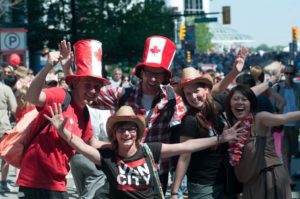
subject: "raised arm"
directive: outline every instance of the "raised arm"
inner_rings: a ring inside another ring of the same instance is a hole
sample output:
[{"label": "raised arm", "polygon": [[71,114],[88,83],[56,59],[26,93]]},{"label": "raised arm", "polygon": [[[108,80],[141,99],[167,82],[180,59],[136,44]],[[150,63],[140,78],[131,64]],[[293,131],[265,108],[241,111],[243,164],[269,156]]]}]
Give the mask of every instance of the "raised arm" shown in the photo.
[{"label": "raised arm", "polygon": [[278,93],[272,89],[269,89],[270,96],[273,97],[276,103],[275,104],[276,108],[278,109],[278,113],[281,113],[284,107],[285,103],[285,101],[283,97]]},{"label": "raised arm", "polygon": [[[50,105],[49,108],[51,115],[52,116],[44,115],[46,119],[48,119],[53,126],[57,131],[62,138],[73,148],[77,151],[96,164],[99,165],[101,164],[101,157],[99,151],[95,148],[91,146],[86,143],[79,137],[75,135],[71,132],[65,128],[65,125],[68,119],[69,118],[63,118],[61,104],[58,104],[54,103],[53,108]],[[99,141],[98,142],[98,146],[101,147],[107,144],[107,143]]]},{"label": "raised arm", "polygon": [[255,121],[257,121],[256,125],[259,125],[255,128],[267,127],[271,127],[275,126],[282,125],[289,122],[298,121],[300,120],[300,111],[293,111],[295,112],[290,112],[283,114],[274,114],[267,112],[261,112],[257,113],[255,117]]},{"label": "raised arm", "polygon": [[26,100],[35,105],[40,107],[44,106],[46,100],[46,96],[45,93],[42,92],[43,86],[47,75],[53,68],[58,63],[59,57],[60,55],[58,51],[54,52],[50,52],[49,55],[47,63],[35,77],[31,83],[27,93],[25,97]]},{"label": "raised arm", "polygon": [[202,150],[221,143],[227,142],[231,140],[235,140],[240,136],[247,134],[245,133],[237,133],[240,132],[245,128],[238,128],[238,126],[240,122],[237,122],[234,126],[228,129],[225,127],[223,132],[221,135],[212,137],[205,138],[191,139],[185,142],[174,144],[162,144],[161,154],[161,158],[165,158],[177,155],[184,153],[189,153]]},{"label": "raised arm", "polygon": [[65,76],[73,74],[72,68],[71,67],[73,56],[73,55],[70,42],[66,42],[66,40],[62,40],[59,45],[60,57],[60,62],[62,66]]},{"label": "raised arm", "polygon": [[265,91],[270,88],[275,84],[278,83],[278,82],[280,78],[280,74],[276,75],[275,75],[271,77],[269,81],[266,81],[255,86],[251,87],[251,89],[254,93],[257,96],[261,94]]},{"label": "raised arm", "polygon": [[212,93],[216,93],[221,92],[226,90],[228,86],[236,77],[243,69],[246,57],[247,57],[248,53],[248,49],[244,48],[242,48],[238,53],[232,69],[224,78],[224,79],[219,82],[213,86],[212,91]]}]

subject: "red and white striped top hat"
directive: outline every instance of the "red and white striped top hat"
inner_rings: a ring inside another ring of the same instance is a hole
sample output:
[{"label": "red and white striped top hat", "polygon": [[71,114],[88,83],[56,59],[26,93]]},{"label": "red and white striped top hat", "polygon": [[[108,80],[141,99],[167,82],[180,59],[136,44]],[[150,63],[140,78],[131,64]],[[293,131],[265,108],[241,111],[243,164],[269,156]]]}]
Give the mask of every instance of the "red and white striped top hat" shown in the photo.
[{"label": "red and white striped top hat", "polygon": [[93,77],[101,81],[105,85],[110,84],[109,80],[106,79],[102,77],[102,43],[96,40],[79,40],[74,44],[75,62],[76,74],[72,75],[68,75],[66,78],[66,83],[68,83],[74,79],[80,77]]},{"label": "red and white striped top hat", "polygon": [[167,77],[165,82],[163,83],[169,83],[172,74],[170,70],[169,69],[171,65],[176,51],[176,47],[174,43],[169,39],[165,37],[161,36],[151,36],[146,39],[145,47],[144,48],[142,62],[136,65],[136,69],[135,67],[136,73],[134,74],[140,78],[141,78],[140,73],[142,68],[145,67],[157,68],[161,68],[165,70],[168,77]]}]

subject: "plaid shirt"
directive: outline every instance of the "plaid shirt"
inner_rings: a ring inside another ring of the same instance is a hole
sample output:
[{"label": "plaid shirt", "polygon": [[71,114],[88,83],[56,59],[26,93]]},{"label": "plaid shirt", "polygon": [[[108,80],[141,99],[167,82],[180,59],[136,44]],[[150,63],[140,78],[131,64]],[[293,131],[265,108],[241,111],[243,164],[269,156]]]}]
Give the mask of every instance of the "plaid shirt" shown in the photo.
[{"label": "plaid shirt", "polygon": [[[147,118],[146,111],[142,105],[142,100],[143,94],[142,90],[141,85],[138,85],[133,88],[126,101],[125,104],[132,107],[136,114],[144,115],[146,119],[146,123],[147,127],[144,136],[144,142],[151,142],[170,143],[170,135],[171,137],[170,127],[180,124],[181,120],[186,113],[186,109],[182,100],[180,96],[176,96],[176,105],[173,109],[175,113],[171,114],[171,109],[168,110],[167,106],[169,102],[170,104],[169,96],[167,96],[166,87],[171,87],[168,85],[162,85],[159,93],[154,99],[152,103],[153,112],[150,118]],[[125,93],[125,89],[120,87],[116,88],[112,88],[111,86],[106,86],[101,89],[100,98],[99,96],[100,105],[99,103],[100,108],[104,108],[114,110],[119,107],[118,101]],[[168,159],[161,159],[160,164],[160,173],[164,173],[168,171],[171,167],[171,161],[168,157]]]}]

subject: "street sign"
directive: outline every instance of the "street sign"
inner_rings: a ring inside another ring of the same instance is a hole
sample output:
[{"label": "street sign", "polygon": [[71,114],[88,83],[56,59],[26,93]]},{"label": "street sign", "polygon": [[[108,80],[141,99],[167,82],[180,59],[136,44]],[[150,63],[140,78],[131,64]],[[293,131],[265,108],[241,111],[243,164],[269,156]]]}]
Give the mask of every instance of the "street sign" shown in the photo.
[{"label": "street sign", "polygon": [[206,23],[213,22],[217,22],[217,18],[208,18],[204,17],[206,18],[197,18],[193,21],[196,23]]},{"label": "street sign", "polygon": [[23,29],[0,29],[0,51],[8,51],[23,50],[27,50],[27,43],[26,36],[27,30]]}]

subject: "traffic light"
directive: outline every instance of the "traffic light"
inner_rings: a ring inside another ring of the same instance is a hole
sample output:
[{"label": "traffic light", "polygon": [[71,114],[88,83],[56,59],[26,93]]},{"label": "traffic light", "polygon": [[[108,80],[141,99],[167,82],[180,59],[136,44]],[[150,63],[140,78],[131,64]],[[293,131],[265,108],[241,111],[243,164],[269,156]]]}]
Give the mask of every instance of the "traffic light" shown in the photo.
[{"label": "traffic light", "polygon": [[187,62],[188,64],[191,63],[191,52],[189,51],[185,52],[187,53]]},{"label": "traffic light", "polygon": [[182,42],[183,41],[185,37],[186,32],[186,28],[184,23],[181,23],[180,25],[179,38]]},{"label": "traffic light", "polygon": [[222,9],[223,23],[224,24],[230,24],[231,22],[231,21],[230,6],[223,6]]},{"label": "traffic light", "polygon": [[292,37],[293,41],[297,42],[298,40],[299,34],[298,27],[297,26],[293,26],[292,29]]}]

